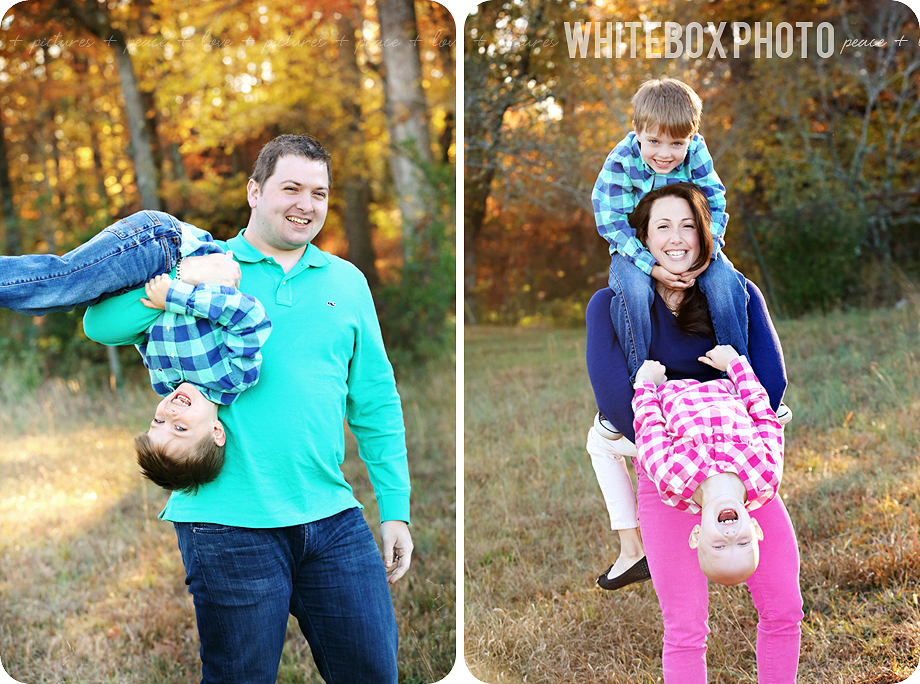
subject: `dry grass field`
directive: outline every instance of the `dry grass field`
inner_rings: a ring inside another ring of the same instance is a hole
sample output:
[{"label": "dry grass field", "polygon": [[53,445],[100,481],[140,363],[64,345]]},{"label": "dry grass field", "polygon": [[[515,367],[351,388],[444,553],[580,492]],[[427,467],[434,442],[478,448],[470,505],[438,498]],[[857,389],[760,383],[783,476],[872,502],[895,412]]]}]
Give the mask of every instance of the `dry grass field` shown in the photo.
[{"label": "dry grass field", "polygon": [[[585,368],[584,331],[478,328],[466,332],[465,415],[465,651],[468,668],[483,682],[543,684],[631,684],[661,682],[661,614],[650,582],[608,594],[594,586],[594,579],[616,556],[618,549],[583,441],[596,409]],[[801,581],[805,614],[798,682],[805,684],[885,684],[906,680],[920,660],[920,311],[915,302],[898,310],[840,313],[778,324],[791,382],[785,398],[796,414],[787,432],[786,468],[781,492],[797,531],[802,563]],[[709,681],[721,684],[752,684],[757,681],[754,647],[756,616],[747,588],[710,585]]]},{"label": "dry grass field", "polygon": [[[168,495],[140,477],[133,461],[132,440],[149,418],[156,397],[139,381],[119,397],[100,391],[86,393],[76,382],[50,381],[34,393],[17,386],[15,369],[7,367],[0,377],[0,659],[7,673],[24,684],[53,682],[165,684],[197,682],[201,678],[194,610],[172,526],[156,519]],[[415,545],[412,570],[392,589],[400,630],[400,682],[417,684],[441,680],[454,664],[456,637],[455,574],[455,394],[454,359],[448,358],[436,367],[401,382],[413,483],[413,538]],[[278,681],[286,684],[320,682],[306,643],[292,617]],[[350,439],[345,468],[373,530],[377,529],[376,507],[365,470]]]}]

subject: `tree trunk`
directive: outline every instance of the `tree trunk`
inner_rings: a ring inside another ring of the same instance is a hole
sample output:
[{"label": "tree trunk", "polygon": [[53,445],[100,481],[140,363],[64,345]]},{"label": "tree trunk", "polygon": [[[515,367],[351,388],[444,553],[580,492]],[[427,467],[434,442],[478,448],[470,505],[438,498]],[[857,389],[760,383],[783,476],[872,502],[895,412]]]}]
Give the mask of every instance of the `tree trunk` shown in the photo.
[{"label": "tree trunk", "polygon": [[371,238],[371,226],[369,218],[370,189],[366,181],[354,177],[344,181],[344,196],[345,200],[344,217],[346,235],[348,242],[348,259],[360,269],[367,279],[372,291],[379,282],[379,275],[375,265],[376,257]]},{"label": "tree trunk", "polygon": [[127,51],[124,38],[119,32],[118,39],[114,44],[115,57],[126,105],[135,173],[135,180],[144,209],[160,210],[161,206],[158,191],[158,178],[141,97],[138,90],[131,59]]},{"label": "tree trunk", "polygon": [[56,130],[57,124],[56,120],[57,114],[54,104],[51,103],[49,113],[49,119],[51,127],[51,137],[52,157],[54,165],[55,179],[54,189],[58,201],[57,216],[64,216],[67,206],[67,196],[61,174],[61,155],[59,147],[57,143]]},{"label": "tree trunk", "polygon": [[[466,321],[475,324],[479,316],[476,273],[476,246],[485,220],[487,205],[496,171],[496,159],[501,148],[504,115],[516,102],[521,92],[521,84],[527,82],[534,47],[529,42],[517,56],[515,69],[516,76],[508,88],[503,88],[495,98],[489,96],[491,72],[495,64],[487,57],[481,57],[469,41],[465,55],[465,80],[467,84],[464,123],[465,165],[464,184],[464,303]],[[534,12],[527,25],[539,28],[544,25],[545,5],[537,2]]]},{"label": "tree trunk", "polygon": [[128,51],[126,37],[119,29],[112,26],[102,7],[93,2],[93,7],[82,7],[77,0],[61,0],[64,6],[79,24],[99,39],[108,43],[112,47],[124,98],[131,144],[131,154],[134,164],[135,178],[143,207],[147,209],[160,210],[161,206],[158,194],[158,178],[146,121],[145,111],[135,76],[131,57]]},{"label": "tree trunk", "polygon": [[380,23],[380,36],[383,43],[384,86],[387,116],[391,142],[390,163],[399,207],[402,215],[403,251],[407,258],[422,237],[421,233],[429,221],[431,198],[421,166],[432,162],[431,144],[424,91],[421,84],[421,64],[418,47],[419,41],[413,0],[377,0]]},{"label": "tree trunk", "polygon": [[9,172],[8,152],[3,132],[2,107],[0,107],[0,208],[2,212],[4,239],[3,245],[7,254],[14,255],[21,254],[22,246],[18,223],[18,214],[14,207],[13,188]]},{"label": "tree trunk", "polygon": [[180,147],[179,143],[172,143],[169,147],[173,169],[173,177],[175,181],[183,182],[187,180],[188,176],[185,167],[183,158],[180,151]]},{"label": "tree trunk", "polygon": [[113,346],[107,346],[107,352],[110,369],[110,376],[109,378],[110,388],[113,393],[121,394],[121,388],[123,384],[122,379],[122,374],[120,362],[117,353],[117,347]]},{"label": "tree trunk", "polygon": [[[466,322],[476,325],[479,317],[477,289],[476,256],[476,244],[485,219],[487,201],[491,191],[491,184],[495,173],[494,168],[488,167],[478,169],[467,164],[464,187],[464,294]],[[488,164],[488,160],[483,156],[481,163]]]},{"label": "tree trunk", "polygon": [[[350,162],[345,165],[343,183],[345,232],[348,243],[348,259],[363,272],[372,290],[379,284],[379,276],[376,266],[376,256],[371,237],[372,226],[369,217],[369,208],[371,193],[368,179],[363,175],[367,166],[363,158],[366,141],[360,123],[363,119],[359,98],[362,77],[354,50],[340,49],[337,58],[342,80],[354,95],[355,99],[345,105],[346,111],[351,111],[345,134],[345,147]],[[355,24],[343,13],[336,24],[339,37],[347,39],[346,45],[350,45],[356,34]]]},{"label": "tree trunk", "polygon": [[107,189],[104,182],[105,177],[103,160],[101,154],[99,140],[94,126],[89,126],[90,144],[93,151],[93,167],[94,177],[96,181],[96,191],[99,197],[100,204],[107,209],[110,205]]}]

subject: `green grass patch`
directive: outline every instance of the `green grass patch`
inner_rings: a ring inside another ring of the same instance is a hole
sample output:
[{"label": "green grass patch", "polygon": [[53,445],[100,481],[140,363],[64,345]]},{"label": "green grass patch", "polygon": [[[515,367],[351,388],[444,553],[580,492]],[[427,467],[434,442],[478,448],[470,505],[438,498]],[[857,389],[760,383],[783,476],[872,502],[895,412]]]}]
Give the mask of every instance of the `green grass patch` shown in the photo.
[{"label": "green grass patch", "polygon": [[[657,598],[649,583],[609,594],[594,587],[594,579],[619,553],[584,444],[596,408],[585,367],[583,330],[480,328],[467,330],[465,350],[465,566],[466,600],[465,650],[468,666],[482,681],[604,684],[660,681],[662,625]],[[806,604],[798,682],[820,684],[886,683],[904,680],[920,663],[920,541],[917,524],[920,517],[920,371],[915,350],[920,349],[920,308],[910,305],[897,310],[850,312],[783,322],[777,326],[785,351],[789,383],[786,399],[796,415],[787,432],[786,466],[781,492],[797,530],[802,564],[801,587]],[[746,587],[711,586],[710,598],[709,678],[721,684],[756,683],[755,635],[757,616]]]},{"label": "green grass patch", "polygon": [[[193,603],[184,583],[185,574],[172,526],[156,519],[168,494],[141,479],[133,459],[132,437],[148,422],[156,398],[139,375],[119,396],[63,379],[52,379],[26,391],[9,368],[0,387],[0,573],[0,658],[13,679],[31,684],[58,682],[110,682],[119,684],[192,683],[200,679],[199,647]],[[445,677],[454,664],[456,639],[455,572],[455,363],[450,357],[401,377],[399,388],[405,413],[413,491],[413,566],[392,591],[400,634],[399,668],[401,681],[432,682]],[[278,682],[321,682],[305,640],[291,618]],[[344,469],[375,533],[379,524],[371,487],[353,440],[349,439]]]}]

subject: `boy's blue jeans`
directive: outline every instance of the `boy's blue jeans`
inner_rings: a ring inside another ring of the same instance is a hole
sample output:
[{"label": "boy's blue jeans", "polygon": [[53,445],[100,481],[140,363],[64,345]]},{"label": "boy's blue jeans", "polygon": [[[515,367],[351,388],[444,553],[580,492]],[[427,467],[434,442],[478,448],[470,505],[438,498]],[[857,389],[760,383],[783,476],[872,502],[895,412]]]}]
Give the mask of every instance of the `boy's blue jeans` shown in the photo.
[{"label": "boy's blue jeans", "polygon": [[[626,359],[631,384],[641,364],[648,358],[651,334],[651,309],[654,299],[654,279],[619,254],[614,254],[611,259],[609,286],[613,293],[610,306],[611,319],[620,345]],[[731,345],[742,355],[748,355],[748,296],[744,276],[736,270],[722,251],[699,277],[697,282],[707,298],[717,343]]]},{"label": "boy's blue jeans", "polygon": [[398,632],[386,574],[379,550],[360,510],[354,507],[331,517],[307,524],[275,529],[249,529],[210,524],[175,523],[179,544],[187,574],[186,582],[193,597],[201,646],[202,684],[271,684],[276,682],[289,613],[295,616],[311,648],[318,671],[329,684],[396,684]]},{"label": "boy's blue jeans", "polygon": [[62,256],[51,254],[0,256],[0,307],[35,316],[87,306],[142,285],[158,274],[167,273],[176,265],[182,238],[180,222],[169,214],[152,211],[141,211],[110,225],[89,241]]}]

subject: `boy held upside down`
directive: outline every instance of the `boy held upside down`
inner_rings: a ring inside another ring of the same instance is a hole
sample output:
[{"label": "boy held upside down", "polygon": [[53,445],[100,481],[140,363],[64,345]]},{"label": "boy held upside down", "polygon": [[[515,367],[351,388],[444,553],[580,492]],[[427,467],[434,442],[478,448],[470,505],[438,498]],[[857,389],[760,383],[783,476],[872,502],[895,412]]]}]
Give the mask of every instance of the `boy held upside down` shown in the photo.
[{"label": "boy held upside down", "polygon": [[144,476],[165,489],[193,493],[202,485],[216,478],[223,465],[226,436],[217,416],[218,406],[231,404],[243,392],[257,383],[261,364],[261,348],[271,333],[271,324],[259,300],[232,287],[202,284],[195,287],[161,273],[145,285],[146,298],[140,300],[147,308],[164,309],[144,335],[144,342],[136,345],[149,371],[153,390],[165,398],[158,405],[149,429],[134,439],[138,462]]},{"label": "boy held upside down", "polygon": [[[701,517],[688,539],[689,547],[697,549],[700,567],[709,580],[729,586],[743,582],[756,570],[759,560],[759,543],[764,533],[749,513],[770,501],[776,495],[782,476],[783,454],[783,429],[747,359],[730,346],[720,344],[698,360],[728,374],[728,378],[710,381],[682,380],[667,381],[664,365],[647,359],[636,374],[634,404],[636,440],[636,463],[657,487],[663,502]],[[597,582],[602,588],[615,589],[649,577],[636,525],[620,528],[621,557]],[[624,463],[622,480],[601,483],[608,506],[615,505],[624,511],[626,520],[635,520],[635,499]],[[603,439],[593,427],[588,439],[589,453],[607,448]],[[611,520],[619,517],[611,511]]]},{"label": "boy held upside down", "polygon": [[[148,369],[154,391],[165,397],[158,405],[149,430],[135,438],[137,458],[144,475],[166,489],[195,493],[199,486],[215,479],[223,466],[225,435],[217,416],[217,406],[232,403],[240,393],[257,383],[261,362],[261,347],[270,335],[271,325],[260,302],[228,285],[182,282],[179,265],[187,258],[218,259],[197,272],[216,282],[229,282],[224,258],[232,265],[238,282],[239,268],[208,233],[161,211],[140,211],[110,225],[93,238],[64,255],[47,254],[0,256],[0,307],[34,316],[88,306],[146,283],[144,306],[163,310],[136,345]],[[174,270],[177,278],[166,275]]]}]

